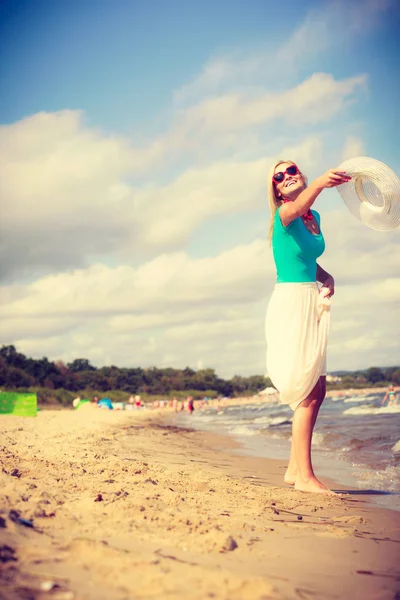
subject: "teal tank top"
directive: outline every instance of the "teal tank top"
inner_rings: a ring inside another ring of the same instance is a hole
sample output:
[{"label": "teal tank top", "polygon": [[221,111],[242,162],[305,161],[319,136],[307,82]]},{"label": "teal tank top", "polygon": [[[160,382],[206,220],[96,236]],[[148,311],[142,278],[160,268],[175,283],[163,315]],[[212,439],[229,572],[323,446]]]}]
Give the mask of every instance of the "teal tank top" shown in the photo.
[{"label": "teal tank top", "polygon": [[272,247],[275,264],[277,272],[277,283],[295,282],[296,283],[316,281],[317,258],[324,252],[325,247],[325,243],[320,225],[320,216],[318,212],[312,211],[321,232],[317,235],[310,233],[305,226],[301,217],[295,219],[286,227],[283,226],[279,215],[279,207],[275,214],[274,221],[274,227],[272,239]]}]

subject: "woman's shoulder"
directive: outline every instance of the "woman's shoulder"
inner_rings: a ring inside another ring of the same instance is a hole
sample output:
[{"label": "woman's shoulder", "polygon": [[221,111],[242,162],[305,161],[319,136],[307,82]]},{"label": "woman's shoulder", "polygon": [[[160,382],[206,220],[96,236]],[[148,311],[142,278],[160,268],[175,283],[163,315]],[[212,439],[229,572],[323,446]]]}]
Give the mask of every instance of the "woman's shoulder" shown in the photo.
[{"label": "woman's shoulder", "polygon": [[285,232],[289,231],[298,219],[295,219],[292,221],[286,226],[283,225],[281,219],[280,214],[280,210],[283,206],[279,206],[276,211],[274,217],[274,227],[278,227],[281,231]]}]

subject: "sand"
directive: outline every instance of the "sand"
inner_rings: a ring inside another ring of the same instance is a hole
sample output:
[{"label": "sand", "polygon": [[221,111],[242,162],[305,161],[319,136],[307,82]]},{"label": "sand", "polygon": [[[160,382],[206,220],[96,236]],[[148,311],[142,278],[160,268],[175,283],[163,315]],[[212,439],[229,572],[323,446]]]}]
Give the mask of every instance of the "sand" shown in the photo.
[{"label": "sand", "polygon": [[91,408],[74,411],[41,411],[36,419],[1,415],[0,532],[0,599],[60,600],[187,599],[241,600],[350,598],[355,599],[396,599],[400,589],[400,513],[375,507],[372,496],[365,493],[345,494],[331,498],[301,493],[281,484],[285,464],[281,461],[254,458],[240,455],[233,442],[224,437],[175,427],[174,415],[153,411],[116,412]]}]

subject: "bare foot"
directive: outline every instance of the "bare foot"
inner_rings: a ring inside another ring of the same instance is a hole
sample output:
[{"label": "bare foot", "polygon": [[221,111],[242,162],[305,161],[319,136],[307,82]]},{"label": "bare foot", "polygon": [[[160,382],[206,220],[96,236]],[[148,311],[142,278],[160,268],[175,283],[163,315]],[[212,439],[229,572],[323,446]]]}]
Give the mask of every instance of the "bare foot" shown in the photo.
[{"label": "bare foot", "polygon": [[289,485],[295,485],[297,474],[297,472],[295,471],[289,471],[289,469],[288,469],[285,474],[284,477],[284,482]]},{"label": "bare foot", "polygon": [[312,493],[320,493],[328,495],[337,495],[333,491],[328,488],[321,482],[315,477],[305,480],[300,480],[300,478],[297,478],[295,484],[295,490],[302,491]]}]

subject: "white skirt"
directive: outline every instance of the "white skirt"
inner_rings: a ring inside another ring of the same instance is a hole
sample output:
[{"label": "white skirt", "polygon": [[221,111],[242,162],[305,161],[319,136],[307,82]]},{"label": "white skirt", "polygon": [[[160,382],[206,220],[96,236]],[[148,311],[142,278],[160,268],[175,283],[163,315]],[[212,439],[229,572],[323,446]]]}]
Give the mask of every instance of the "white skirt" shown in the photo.
[{"label": "white skirt", "polygon": [[280,393],[280,399],[282,403],[290,405],[293,410],[308,396],[318,381],[319,377],[326,374],[326,353],[330,321],[330,302],[324,295],[327,289],[323,288],[320,292],[316,283],[282,283],[276,284],[268,306],[266,319],[267,361],[267,372],[273,384]]}]

